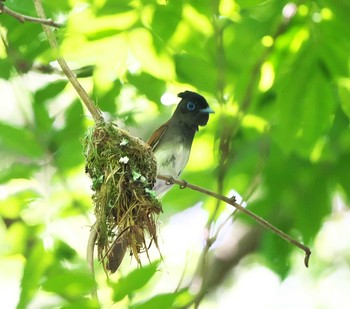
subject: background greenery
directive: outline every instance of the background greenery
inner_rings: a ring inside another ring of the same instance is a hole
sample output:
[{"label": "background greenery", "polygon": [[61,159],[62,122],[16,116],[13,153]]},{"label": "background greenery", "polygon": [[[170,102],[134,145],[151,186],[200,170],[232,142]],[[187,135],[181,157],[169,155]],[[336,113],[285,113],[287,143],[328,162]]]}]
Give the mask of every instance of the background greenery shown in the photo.
[{"label": "background greenery", "polygon": [[[247,269],[260,265],[278,275],[280,285],[295,276],[295,268],[301,273],[309,272],[308,280],[321,280],[330,272],[342,271],[349,283],[350,248],[346,234],[338,231],[348,232],[350,184],[350,74],[350,28],[348,22],[350,7],[348,0],[288,1],[225,0],[117,1],[108,0],[54,1],[44,0],[43,5],[49,18],[66,23],[66,27],[55,30],[60,46],[60,53],[76,71],[80,81],[106,116],[129,128],[135,135],[147,139],[153,130],[170,117],[173,109],[165,104],[177,102],[173,95],[186,89],[197,91],[204,95],[216,113],[197,135],[190,161],[183,178],[196,184],[227,195],[236,194],[244,199],[250,209],[312,248],[311,269],[302,268],[302,253],[270,232],[257,228],[257,224],[243,215],[231,217],[231,209],[195,192],[175,188],[164,198],[160,229],[164,262],[155,252],[150,259],[156,263],[140,268],[127,260],[118,274],[107,280],[100,266],[96,264],[102,306],[141,308],[169,308],[191,302],[193,296],[205,309],[225,305],[218,300],[235,286]],[[81,104],[72,88],[58,68],[40,25],[26,22],[22,24],[6,13],[0,16],[0,105],[0,203],[1,265],[6,304],[20,308],[97,308],[98,304],[87,297],[93,284],[84,261],[84,253],[90,225],[94,222],[88,180],[84,173],[81,138],[92,120]],[[36,17],[33,3],[28,0],[7,0],[4,5],[17,12]],[[255,294],[265,300],[252,281],[246,303],[247,309]],[[330,255],[324,244],[325,239],[343,244]],[[195,231],[200,236],[187,248],[185,242]],[[349,300],[339,287],[333,299]],[[310,308],[316,308],[322,296],[311,297]],[[322,308],[340,308],[338,303],[328,302]],[[215,233],[226,218],[230,218],[221,233]],[[217,240],[209,250],[208,236]],[[287,293],[285,301],[300,297]],[[180,264],[171,262],[181,255]],[[180,288],[174,292],[181,278]]]}]

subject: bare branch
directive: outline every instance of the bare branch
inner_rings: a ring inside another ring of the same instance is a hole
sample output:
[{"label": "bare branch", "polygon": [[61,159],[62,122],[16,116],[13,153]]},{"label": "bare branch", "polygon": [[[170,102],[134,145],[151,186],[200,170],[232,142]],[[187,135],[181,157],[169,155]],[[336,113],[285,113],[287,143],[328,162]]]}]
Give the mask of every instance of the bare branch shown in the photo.
[{"label": "bare branch", "polygon": [[169,184],[176,184],[180,186],[180,188],[188,188],[202,193],[211,196],[228,204],[231,205],[240,211],[244,213],[253,219],[262,226],[270,230],[281,238],[297,247],[301,249],[305,252],[305,256],[304,263],[307,268],[309,264],[309,260],[311,253],[310,248],[301,243],[287,234],[283,232],[264,219],[247,209],[235,202],[235,197],[228,198],[227,197],[209,190],[189,183],[183,180],[177,180],[171,177],[164,176],[162,175],[158,175],[157,178],[165,181]]},{"label": "bare branch", "polygon": [[27,22],[37,23],[41,24],[58,28],[60,28],[64,27],[64,25],[60,23],[54,21],[50,19],[46,19],[38,18],[18,13],[6,7],[2,1],[0,1],[0,14],[3,13],[11,16],[18,20],[18,21],[22,23]]}]

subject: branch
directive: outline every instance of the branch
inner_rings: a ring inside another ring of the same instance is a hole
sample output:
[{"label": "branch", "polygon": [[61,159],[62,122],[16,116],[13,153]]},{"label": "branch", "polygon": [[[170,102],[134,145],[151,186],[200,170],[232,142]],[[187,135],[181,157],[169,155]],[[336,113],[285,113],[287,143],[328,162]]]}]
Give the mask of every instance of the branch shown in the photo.
[{"label": "branch", "polygon": [[94,266],[94,249],[98,234],[98,222],[96,221],[91,228],[91,229],[88,241],[87,249],[86,258],[94,283],[94,287],[91,293],[92,298],[98,301],[98,297],[96,284]]},{"label": "branch", "polygon": [[204,188],[188,183],[183,180],[177,180],[171,177],[164,176],[159,174],[156,178],[166,181],[169,185],[176,184],[180,186],[180,188],[188,188],[202,193],[213,197],[226,203],[231,205],[240,211],[244,213],[253,219],[258,223],[265,228],[270,230],[281,238],[297,247],[301,249],[305,252],[305,256],[304,263],[307,268],[309,264],[309,260],[311,253],[310,248],[304,245],[293,238],[287,234],[283,232],[274,226],[264,219],[247,209],[235,202],[235,197],[229,198]]},{"label": "branch", "polygon": [[64,25],[60,23],[54,21],[50,19],[46,19],[38,18],[21,14],[12,10],[5,6],[3,2],[1,0],[0,3],[0,14],[4,13],[13,17],[22,23],[27,22],[38,23],[49,26],[60,28],[64,27]]},{"label": "branch", "polygon": [[[81,85],[74,74],[71,70],[66,62],[62,57],[58,56],[57,60],[64,73],[77,92],[84,104],[87,108],[96,123],[103,122],[104,120],[102,115],[100,111],[94,104],[90,97],[85,90]],[[58,50],[58,46],[57,41],[53,32],[49,26],[42,24],[42,26],[49,42],[53,50],[57,52]],[[43,19],[47,19],[42,5],[41,0],[34,0],[34,3],[38,16]]]}]

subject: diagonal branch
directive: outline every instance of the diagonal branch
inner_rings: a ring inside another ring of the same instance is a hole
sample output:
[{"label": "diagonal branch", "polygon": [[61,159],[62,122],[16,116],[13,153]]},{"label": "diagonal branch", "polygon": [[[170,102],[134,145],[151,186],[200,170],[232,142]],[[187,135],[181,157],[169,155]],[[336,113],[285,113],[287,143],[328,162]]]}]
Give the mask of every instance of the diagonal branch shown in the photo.
[{"label": "diagonal branch", "polygon": [[[96,123],[103,122],[104,120],[100,110],[96,107],[94,103],[88,94],[78,81],[75,75],[69,67],[65,60],[62,57],[58,56],[57,61],[61,67],[64,73],[77,92],[84,104],[87,108]],[[42,26],[49,42],[54,52],[58,52],[58,44],[55,36],[53,32],[49,26],[42,24]],[[46,15],[42,5],[41,0],[34,0],[34,3],[38,16],[43,19],[46,19]]]},{"label": "diagonal branch", "polygon": [[240,211],[244,213],[253,219],[258,223],[265,228],[270,230],[281,238],[297,247],[301,249],[305,252],[305,256],[304,263],[307,268],[309,264],[309,260],[311,253],[310,248],[301,243],[287,234],[277,228],[266,220],[247,209],[242,206],[235,201],[235,197],[228,198],[228,197],[222,195],[201,187],[188,183],[183,180],[177,180],[171,177],[164,176],[162,175],[158,175],[157,178],[165,181],[169,184],[176,184],[180,186],[180,188],[188,188],[202,193],[211,196],[228,204],[231,205]]}]

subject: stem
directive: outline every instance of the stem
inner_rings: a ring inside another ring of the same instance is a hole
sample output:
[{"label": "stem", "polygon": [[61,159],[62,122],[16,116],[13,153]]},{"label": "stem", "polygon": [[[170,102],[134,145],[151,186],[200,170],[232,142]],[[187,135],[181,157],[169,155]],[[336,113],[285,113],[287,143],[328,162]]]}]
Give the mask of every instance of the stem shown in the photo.
[{"label": "stem", "polygon": [[92,298],[98,301],[97,287],[96,284],[94,266],[94,250],[96,241],[98,234],[98,222],[96,221],[91,228],[89,237],[88,241],[86,257],[87,263],[91,273],[94,283],[94,288],[92,289],[91,294]]},{"label": "stem", "polygon": [[240,205],[236,202],[234,197],[229,198],[227,197],[209,190],[186,182],[187,181],[174,179],[171,177],[164,176],[162,175],[158,175],[157,178],[165,181],[169,184],[176,184],[180,186],[180,188],[188,188],[202,193],[213,197],[226,203],[231,205],[240,211],[244,213],[253,219],[258,223],[265,228],[270,230],[281,238],[297,247],[301,249],[305,252],[305,256],[304,263],[307,268],[309,264],[309,260],[311,253],[310,248],[299,242],[287,234],[283,232],[267,221],[249,210]]},{"label": "stem", "polygon": [[[86,107],[89,111],[95,122],[95,123],[99,123],[104,121],[103,117],[99,109],[97,109],[90,97],[85,90],[81,85],[74,74],[71,70],[66,62],[62,57],[58,56],[57,60],[60,66],[70,82],[73,86],[77,92]],[[49,26],[42,24],[42,26],[49,42],[54,52],[58,52],[58,46],[57,41],[53,32]],[[43,19],[47,19],[42,5],[41,0],[33,0],[38,16]]]}]

